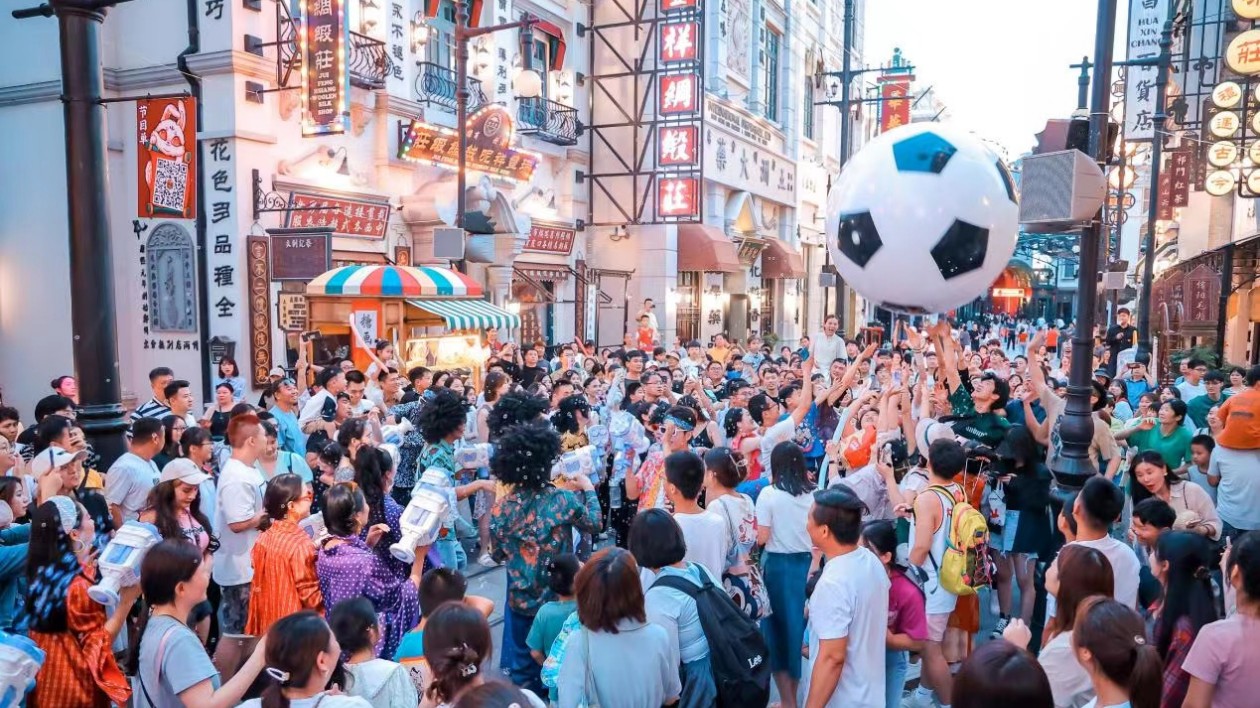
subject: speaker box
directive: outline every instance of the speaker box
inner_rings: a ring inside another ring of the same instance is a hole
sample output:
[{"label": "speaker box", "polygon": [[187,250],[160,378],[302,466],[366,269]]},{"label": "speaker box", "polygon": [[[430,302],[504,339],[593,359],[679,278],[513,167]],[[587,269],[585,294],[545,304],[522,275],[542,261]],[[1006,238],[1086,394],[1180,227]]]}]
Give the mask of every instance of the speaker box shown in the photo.
[{"label": "speaker box", "polygon": [[1032,230],[1053,232],[1071,229],[1094,218],[1104,201],[1106,193],[1106,178],[1098,164],[1079,150],[1067,150],[1048,154],[1031,156],[1023,158],[1019,211],[1020,223]]},{"label": "speaker box", "polygon": [[463,260],[465,255],[465,235],[464,230],[459,228],[440,227],[434,229],[434,258],[453,260]]}]

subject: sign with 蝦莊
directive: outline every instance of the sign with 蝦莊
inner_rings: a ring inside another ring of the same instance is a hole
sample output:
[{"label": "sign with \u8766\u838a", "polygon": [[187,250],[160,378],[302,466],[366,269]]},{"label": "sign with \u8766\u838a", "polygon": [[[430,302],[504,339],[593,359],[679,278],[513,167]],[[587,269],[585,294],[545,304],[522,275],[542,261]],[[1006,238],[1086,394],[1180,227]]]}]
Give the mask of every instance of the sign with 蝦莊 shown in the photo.
[{"label": "sign with \u8766\u838a", "polygon": [[[512,147],[514,135],[514,123],[506,108],[497,104],[489,104],[479,109],[471,116],[465,129],[468,133],[465,160],[466,169],[524,182],[531,179],[539,161],[537,154]],[[404,129],[399,148],[399,157],[408,161],[459,169],[459,138],[455,132],[414,119]]]},{"label": "sign with \u8766\u838a", "polygon": [[317,230],[305,231],[285,229],[267,231],[271,237],[271,279],[277,281],[309,281],[331,268],[331,230]]},{"label": "sign with \u8766\u838a", "polygon": [[576,230],[571,227],[534,221],[523,250],[528,251],[563,255],[567,256],[571,252],[576,234]]},{"label": "sign with \u8766\u838a", "polygon": [[309,305],[305,294],[281,292],[278,296],[277,309],[277,323],[280,330],[288,332],[297,332],[306,331],[309,327]]},{"label": "sign with \u8766\u838a", "polygon": [[387,202],[381,202],[333,197],[294,191],[290,196],[285,222],[286,228],[329,229],[338,236],[380,239],[384,238],[388,224],[391,207]]},{"label": "sign with \u8766\u838a", "polygon": [[658,127],[657,145],[658,149],[658,165],[662,167],[695,167],[699,165],[698,151],[699,147],[698,141],[699,129],[697,125],[665,125]]},{"label": "sign with \u8766\u838a", "polygon": [[[1150,141],[1154,136],[1156,128],[1154,121],[1156,94],[1157,68],[1153,66],[1128,66],[1125,84],[1125,125],[1123,131],[1127,141]],[[1126,56],[1127,60],[1150,59],[1160,54],[1160,41],[1164,24],[1169,18],[1169,0],[1129,0],[1129,20]]]},{"label": "sign with \u8766\u838a", "polygon": [[184,219],[196,219],[196,127],[195,98],[138,99],[136,109],[137,133],[138,218],[166,217]]},{"label": "sign with \u8766\u838a", "polygon": [[697,218],[699,214],[699,179],[692,177],[661,177],[658,181],[657,210],[658,217],[662,217],[681,220]]},{"label": "sign with \u8766\u838a", "polygon": [[298,33],[301,68],[302,131],[304,136],[344,133],[348,122],[349,74],[347,68],[348,25],[344,0],[299,0],[299,15],[300,25]]}]

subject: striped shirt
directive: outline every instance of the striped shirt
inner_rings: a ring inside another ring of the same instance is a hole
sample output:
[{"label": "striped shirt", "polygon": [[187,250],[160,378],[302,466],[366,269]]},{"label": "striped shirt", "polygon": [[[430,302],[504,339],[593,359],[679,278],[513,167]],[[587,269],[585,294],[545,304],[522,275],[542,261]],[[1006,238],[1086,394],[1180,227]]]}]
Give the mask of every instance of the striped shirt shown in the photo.
[{"label": "striped shirt", "polygon": [[161,419],[172,412],[169,406],[158,401],[152,397],[149,401],[140,406],[133,412],[130,422],[134,423],[135,420],[142,418],[156,418]]},{"label": "striped shirt", "polygon": [[315,570],[316,548],[310,537],[293,522],[286,519],[273,522],[270,528],[259,536],[251,552],[254,570],[245,633],[251,636],[263,636],[276,621],[292,613],[309,608],[323,614],[323,600]]}]

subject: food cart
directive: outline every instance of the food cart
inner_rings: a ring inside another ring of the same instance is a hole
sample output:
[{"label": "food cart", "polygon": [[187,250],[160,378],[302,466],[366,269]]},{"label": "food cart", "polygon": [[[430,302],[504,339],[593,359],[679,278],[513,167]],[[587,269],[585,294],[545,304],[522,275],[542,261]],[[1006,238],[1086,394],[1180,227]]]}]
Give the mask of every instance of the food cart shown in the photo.
[{"label": "food cart", "polygon": [[486,357],[481,338],[482,329],[493,326],[504,330],[520,327],[520,318],[484,300],[483,286],[462,273],[435,266],[356,265],[336,268],[320,275],[306,285],[311,327],[320,333],[315,363],[334,357],[350,357],[361,371],[371,363],[365,348],[381,338],[394,343],[397,357],[405,369],[417,366],[446,370],[465,369],[479,382]]}]

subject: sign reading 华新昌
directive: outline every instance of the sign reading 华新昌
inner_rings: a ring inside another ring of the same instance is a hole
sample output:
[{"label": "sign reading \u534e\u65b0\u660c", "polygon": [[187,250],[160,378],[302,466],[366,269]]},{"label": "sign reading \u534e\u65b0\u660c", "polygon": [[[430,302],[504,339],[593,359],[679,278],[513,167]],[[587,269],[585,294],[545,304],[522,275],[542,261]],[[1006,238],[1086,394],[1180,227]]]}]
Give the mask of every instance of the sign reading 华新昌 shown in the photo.
[{"label": "sign reading \u534e\u65b0\u660c", "polygon": [[349,74],[347,69],[348,29],[345,0],[299,0],[300,29],[298,33],[302,83],[301,96],[303,106],[302,129],[304,136],[323,135],[345,132],[348,120]]},{"label": "sign reading \u534e\u65b0\u660c", "polygon": [[297,280],[308,281],[331,269],[331,231],[325,230],[269,229],[268,233],[271,237],[271,279],[277,281]]},{"label": "sign reading \u534e\u65b0\u660c", "polygon": [[331,229],[336,235],[378,239],[385,238],[391,208],[388,203],[325,196],[311,193],[291,192],[286,219],[286,228],[298,228]]},{"label": "sign reading \u534e\u65b0\u660c", "polygon": [[[538,154],[513,148],[514,124],[506,108],[497,104],[490,104],[477,110],[470,118],[465,129],[467,133],[467,148],[465,154],[465,167],[469,170],[520,181],[530,181],[539,160]],[[413,120],[406,128],[401,138],[399,157],[404,160],[459,169],[459,138],[454,131]]]},{"label": "sign reading \u534e\u65b0\u660c", "polygon": [[302,293],[292,293],[280,292],[278,296],[277,308],[278,312],[278,326],[282,331],[291,332],[300,332],[309,329],[309,308],[306,295]]},{"label": "sign reading \u534e\u65b0\u660c", "polygon": [[577,230],[571,227],[560,225],[555,225],[534,221],[523,250],[527,251],[558,254],[567,256],[571,252]]},{"label": "sign reading \u534e\u65b0\u660c", "polygon": [[137,214],[139,218],[165,217],[187,219],[196,219],[196,129],[195,98],[175,98],[145,99],[137,101],[138,209]]}]

